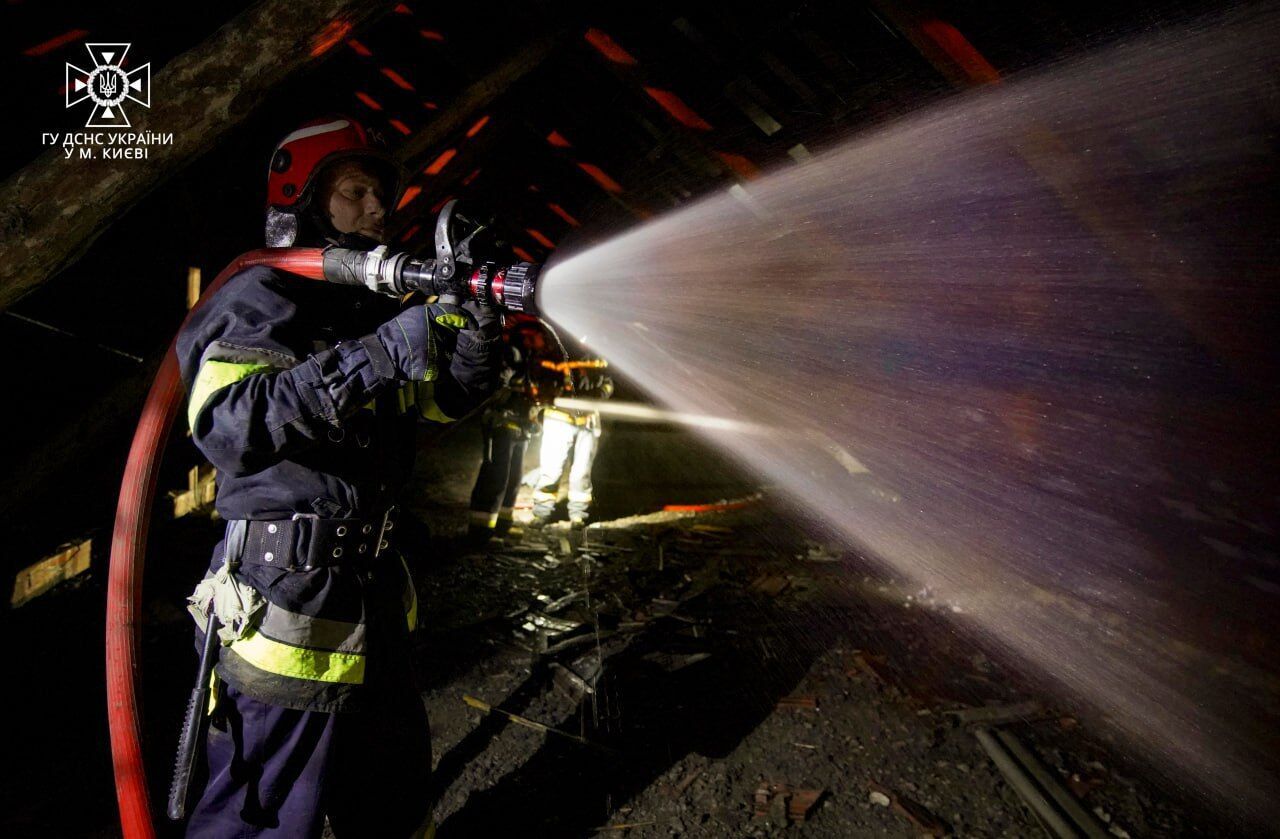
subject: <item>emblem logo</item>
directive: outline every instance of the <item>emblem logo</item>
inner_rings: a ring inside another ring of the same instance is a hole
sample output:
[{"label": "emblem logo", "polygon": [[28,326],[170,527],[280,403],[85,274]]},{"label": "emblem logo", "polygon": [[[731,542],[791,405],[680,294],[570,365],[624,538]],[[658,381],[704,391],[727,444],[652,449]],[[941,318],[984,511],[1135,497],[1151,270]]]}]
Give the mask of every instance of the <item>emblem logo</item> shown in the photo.
[{"label": "emblem logo", "polygon": [[87,100],[92,100],[93,108],[86,124],[86,128],[125,128],[131,125],[125,112],[124,103],[128,100],[150,108],[150,62],[127,73],[121,66],[131,45],[127,43],[90,43],[85,45],[93,62],[92,70],[85,70],[68,62],[66,66],[66,107],[70,108]]}]

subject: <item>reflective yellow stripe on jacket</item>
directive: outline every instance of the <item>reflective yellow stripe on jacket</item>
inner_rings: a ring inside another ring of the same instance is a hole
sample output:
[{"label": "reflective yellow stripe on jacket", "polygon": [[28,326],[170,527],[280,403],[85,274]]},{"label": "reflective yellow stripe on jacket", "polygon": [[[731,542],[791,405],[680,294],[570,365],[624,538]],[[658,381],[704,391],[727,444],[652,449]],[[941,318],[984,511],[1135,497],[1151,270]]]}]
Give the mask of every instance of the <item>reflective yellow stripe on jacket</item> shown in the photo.
[{"label": "reflective yellow stripe on jacket", "polygon": [[202,364],[193,384],[188,404],[187,418],[189,425],[193,428],[201,409],[212,395],[219,390],[244,379],[251,375],[270,369],[270,365],[259,363],[237,363],[210,359]]},{"label": "reflective yellow stripe on jacket", "polygon": [[364,680],[366,655],[362,654],[336,652],[298,647],[273,640],[262,633],[254,631],[232,643],[230,649],[247,662],[260,670],[282,676],[331,683],[362,684]]},{"label": "reflective yellow stripe on jacket", "polygon": [[[363,684],[366,664],[366,630],[363,624],[302,615],[268,603],[256,628],[230,644],[228,648],[252,667],[275,675],[318,682],[356,685]],[[407,627],[411,633],[416,627],[418,607],[416,591],[406,563],[400,558],[406,576],[402,599]]]}]

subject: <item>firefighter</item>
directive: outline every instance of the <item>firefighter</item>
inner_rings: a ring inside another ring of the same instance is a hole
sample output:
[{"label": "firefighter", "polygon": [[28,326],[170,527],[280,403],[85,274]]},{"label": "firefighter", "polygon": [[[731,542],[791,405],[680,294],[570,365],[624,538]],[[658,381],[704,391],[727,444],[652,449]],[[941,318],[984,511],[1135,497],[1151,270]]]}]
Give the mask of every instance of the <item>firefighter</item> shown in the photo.
[{"label": "firefighter", "polygon": [[[215,549],[209,573],[192,598],[193,614],[203,628],[205,609],[214,608],[222,625],[212,717],[206,742],[208,783],[190,816],[188,836],[320,837],[326,815],[336,835],[406,837],[431,831],[428,791],[431,751],[425,712],[411,674],[409,635],[417,620],[417,600],[407,566],[393,547],[397,497],[413,466],[415,418],[447,423],[466,414],[496,388],[501,334],[495,312],[476,303],[408,305],[358,287],[312,281],[278,270],[257,266],[238,273],[193,316],[178,338],[178,355],[189,397],[188,418],[195,444],[218,469],[217,510],[227,523],[226,537]],[[308,123],[284,138],[272,156],[268,177],[267,239],[269,245],[372,247],[385,240],[388,209],[397,203],[398,170],[360,123],[335,117]]]},{"label": "firefighter", "polygon": [[[551,521],[566,463],[569,462],[568,510],[570,524],[574,529],[586,527],[592,496],[592,469],[602,433],[601,417],[599,411],[547,407],[544,411],[538,475],[535,484],[532,527],[541,528]],[[607,364],[599,360],[560,363],[558,367],[563,372],[566,391],[579,398],[592,399],[607,399],[613,392],[613,381],[601,371]]]},{"label": "firefighter", "polygon": [[470,499],[468,541],[475,546],[483,546],[490,538],[507,536],[514,523],[514,510],[521,484],[523,464],[528,442],[537,428],[539,411],[559,394],[559,376],[541,364],[543,360],[563,361],[562,350],[547,326],[535,317],[509,316],[504,331],[506,386],[482,417],[483,451],[481,467]]}]

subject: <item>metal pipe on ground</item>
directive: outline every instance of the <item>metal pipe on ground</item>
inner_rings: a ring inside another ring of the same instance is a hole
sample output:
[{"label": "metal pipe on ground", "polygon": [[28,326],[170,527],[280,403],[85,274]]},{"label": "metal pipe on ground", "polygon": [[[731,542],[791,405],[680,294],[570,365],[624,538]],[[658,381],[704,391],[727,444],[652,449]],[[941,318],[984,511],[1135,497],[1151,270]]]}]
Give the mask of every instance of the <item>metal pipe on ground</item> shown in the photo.
[{"label": "metal pipe on ground", "polygon": [[980,727],[973,730],[980,744],[1012,787],[1052,834],[1062,839],[1106,839],[1107,834],[1092,817],[1028,750],[1009,732]]},{"label": "metal pipe on ground", "polygon": [[1094,817],[1072,793],[1061,784],[1049,769],[1038,759],[1034,753],[1009,731],[1001,729],[995,732],[997,737],[1009,752],[1026,770],[1040,787],[1049,794],[1060,809],[1067,814],[1089,839],[1104,839],[1108,834],[1096,821]]}]

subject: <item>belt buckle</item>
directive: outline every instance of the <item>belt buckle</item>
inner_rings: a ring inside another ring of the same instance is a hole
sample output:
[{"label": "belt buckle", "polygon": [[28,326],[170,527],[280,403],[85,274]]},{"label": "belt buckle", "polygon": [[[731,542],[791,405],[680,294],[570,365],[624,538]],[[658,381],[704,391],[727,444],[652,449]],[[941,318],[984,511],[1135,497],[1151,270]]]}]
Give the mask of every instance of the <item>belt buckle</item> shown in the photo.
[{"label": "belt buckle", "polygon": [[[296,512],[292,515],[290,520],[294,522],[305,521],[312,521],[313,524],[318,523],[321,517],[315,513],[298,513]],[[288,569],[291,571],[311,571],[315,567],[311,561],[304,561],[303,565],[298,566],[293,556],[291,554]]]},{"label": "belt buckle", "polygon": [[394,504],[383,513],[381,524],[378,531],[377,542],[374,547],[373,559],[377,559],[385,548],[389,546],[389,542],[385,537],[387,532],[394,526],[390,520],[391,516],[398,510]]}]

